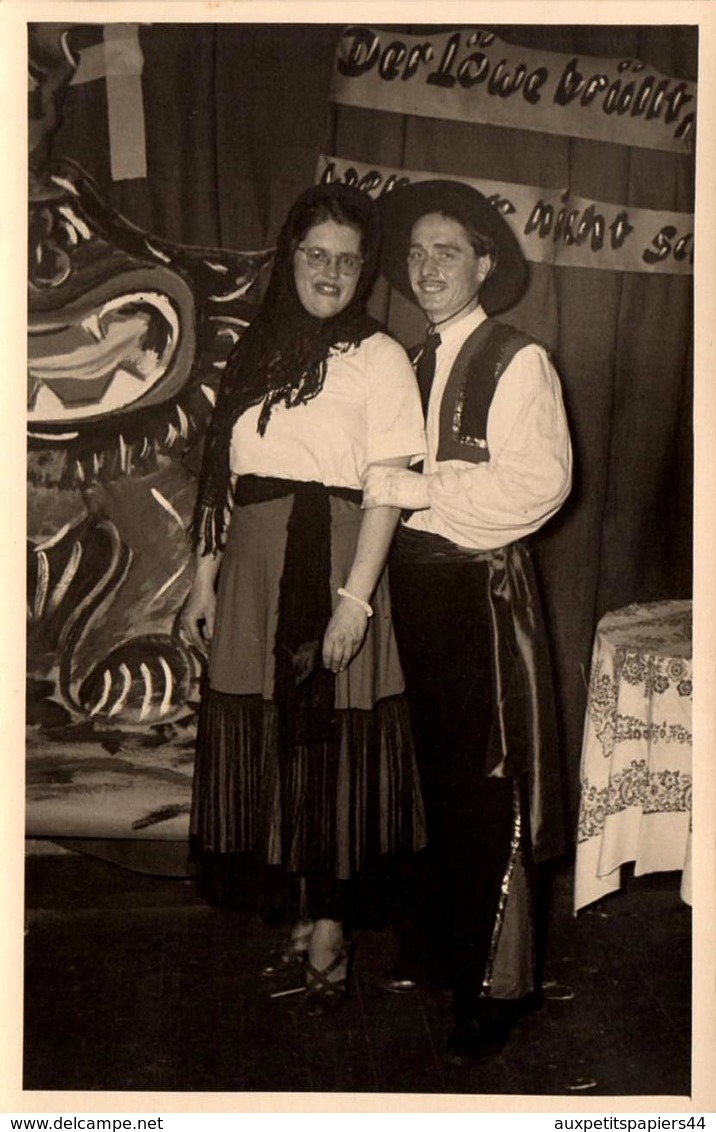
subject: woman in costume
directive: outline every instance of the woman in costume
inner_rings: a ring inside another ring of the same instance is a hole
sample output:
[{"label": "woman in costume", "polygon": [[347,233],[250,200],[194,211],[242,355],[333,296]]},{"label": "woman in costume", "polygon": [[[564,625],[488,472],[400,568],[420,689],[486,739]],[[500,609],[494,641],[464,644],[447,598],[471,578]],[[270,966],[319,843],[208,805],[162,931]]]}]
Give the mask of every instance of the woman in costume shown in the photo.
[{"label": "woman in costume", "polygon": [[214,879],[214,899],[225,900],[227,878],[238,863],[277,866],[293,891],[291,940],[264,974],[303,962],[309,1012],[322,1013],[346,996],[348,960],[344,937],[347,883],[391,855],[423,846],[424,819],[383,566],[400,512],[390,506],[361,511],[361,481],[369,464],[406,465],[424,450],[422,415],[414,374],[404,351],[365,312],[376,271],[380,245],[379,216],[371,198],[342,184],[309,188],[294,204],[280,233],[272,275],[263,303],[229,359],[207,440],[193,526],[197,550],[196,579],[182,614],[182,625],[194,644],[208,653],[208,672],[199,721],[191,828],[194,844]]}]

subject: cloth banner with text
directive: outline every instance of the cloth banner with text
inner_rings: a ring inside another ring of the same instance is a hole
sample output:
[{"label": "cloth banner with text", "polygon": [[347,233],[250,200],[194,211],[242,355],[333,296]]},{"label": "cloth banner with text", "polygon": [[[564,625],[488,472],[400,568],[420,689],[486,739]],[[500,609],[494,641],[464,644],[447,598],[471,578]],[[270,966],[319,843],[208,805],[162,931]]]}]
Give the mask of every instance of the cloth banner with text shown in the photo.
[{"label": "cloth banner with text", "polygon": [[470,28],[421,36],[354,26],[346,28],[336,56],[331,98],[337,104],[431,118],[458,120],[620,143],[625,145],[684,152],[693,146],[696,85],[661,74],[638,59],[583,57],[531,49],[506,43],[488,29]]},{"label": "cloth banner with text", "polygon": [[[480,190],[502,214],[513,229],[528,260],[557,266],[582,267],[619,271],[691,274],[693,270],[693,237],[694,219],[693,214],[634,208],[585,199],[566,190],[546,189],[527,185],[462,177],[453,178]],[[388,168],[331,156],[321,156],[316,179],[321,182],[341,181],[358,187],[374,196],[408,183],[443,177],[442,173]]]}]

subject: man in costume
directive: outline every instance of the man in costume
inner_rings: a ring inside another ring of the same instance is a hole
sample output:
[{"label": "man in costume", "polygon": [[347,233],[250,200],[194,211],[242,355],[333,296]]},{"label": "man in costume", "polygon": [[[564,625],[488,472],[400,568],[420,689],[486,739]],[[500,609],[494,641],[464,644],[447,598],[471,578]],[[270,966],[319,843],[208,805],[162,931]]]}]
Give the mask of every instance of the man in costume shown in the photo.
[{"label": "man in costume", "polygon": [[458,1063],[500,1051],[517,1016],[536,1003],[534,864],[559,854],[563,848],[562,806],[551,673],[539,598],[526,539],[556,513],[571,489],[571,448],[559,379],[546,351],[534,339],[491,317],[514,304],[525,289],[528,269],[513,233],[497,210],[477,191],[460,182],[426,181],[395,190],[382,198],[385,239],[383,270],[390,283],[422,308],[427,320],[427,338],[413,356],[425,409],[428,453],[422,469],[370,468],[364,484],[364,506],[393,505],[408,511],[397,533],[390,569],[395,625],[409,693],[427,814],[429,847],[403,887],[403,908],[395,923],[401,947],[398,964],[385,981],[388,990],[409,992],[441,964],[452,983],[455,1027],[448,1040],[448,1057]]}]

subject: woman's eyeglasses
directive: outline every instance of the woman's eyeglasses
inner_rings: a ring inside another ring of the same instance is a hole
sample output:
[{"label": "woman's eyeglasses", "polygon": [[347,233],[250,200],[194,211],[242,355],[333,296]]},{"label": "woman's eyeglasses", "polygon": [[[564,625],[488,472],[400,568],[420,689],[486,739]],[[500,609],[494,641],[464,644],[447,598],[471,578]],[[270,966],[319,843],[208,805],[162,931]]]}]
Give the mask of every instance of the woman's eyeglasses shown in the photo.
[{"label": "woman's eyeglasses", "polygon": [[340,274],[353,277],[360,269],[364,259],[353,253],[340,253],[334,256],[323,248],[317,247],[306,247],[298,245],[296,250],[304,252],[309,269],[314,270],[325,270],[334,260]]}]

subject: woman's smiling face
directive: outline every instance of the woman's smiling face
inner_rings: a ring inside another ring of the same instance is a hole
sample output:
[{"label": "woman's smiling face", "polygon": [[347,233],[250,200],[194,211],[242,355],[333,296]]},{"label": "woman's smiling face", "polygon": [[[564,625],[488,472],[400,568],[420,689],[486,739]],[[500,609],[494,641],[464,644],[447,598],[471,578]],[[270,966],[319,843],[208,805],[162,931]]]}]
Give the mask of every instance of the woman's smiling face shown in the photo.
[{"label": "woman's smiling face", "polygon": [[[309,314],[322,319],[333,317],[346,308],[354,296],[360,277],[360,265],[354,274],[345,274],[339,268],[339,257],[345,256],[361,258],[361,235],[357,228],[328,219],[310,228],[305,234],[293,256],[294,279],[297,293],[302,304]],[[330,258],[325,265],[315,267],[310,264],[305,249],[317,249],[326,252]]]}]

